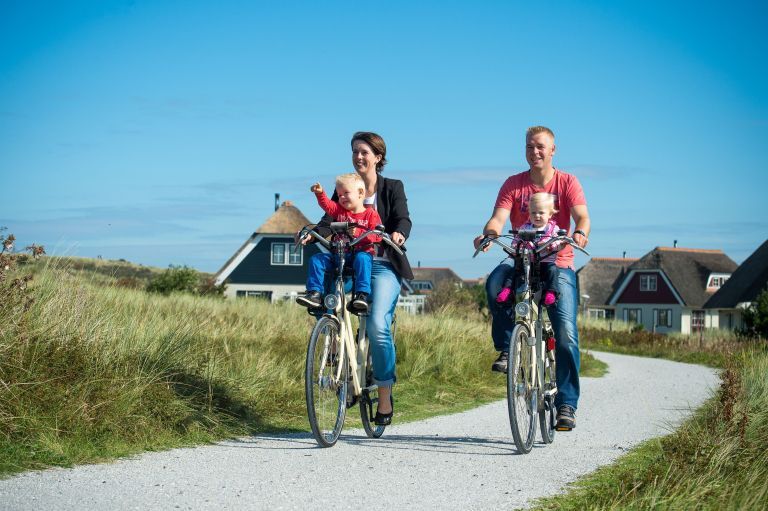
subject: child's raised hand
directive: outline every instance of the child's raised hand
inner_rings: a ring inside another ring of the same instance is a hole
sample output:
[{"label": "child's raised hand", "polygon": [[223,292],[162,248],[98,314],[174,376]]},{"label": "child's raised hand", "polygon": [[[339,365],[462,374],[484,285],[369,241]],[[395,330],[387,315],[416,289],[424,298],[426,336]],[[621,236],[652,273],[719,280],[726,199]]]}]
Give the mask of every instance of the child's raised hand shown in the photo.
[{"label": "child's raised hand", "polygon": [[318,182],[311,186],[310,191],[316,194],[319,194],[323,192],[323,188],[321,184]]}]

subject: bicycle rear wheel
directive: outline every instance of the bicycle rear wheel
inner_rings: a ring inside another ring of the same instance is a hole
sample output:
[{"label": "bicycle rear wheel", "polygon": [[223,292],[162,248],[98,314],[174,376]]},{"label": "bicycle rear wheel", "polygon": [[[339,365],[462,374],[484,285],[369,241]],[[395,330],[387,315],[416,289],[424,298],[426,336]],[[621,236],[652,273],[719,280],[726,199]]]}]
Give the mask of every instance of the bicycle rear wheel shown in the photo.
[{"label": "bicycle rear wheel", "polygon": [[543,401],[541,409],[539,412],[539,423],[542,439],[544,443],[552,443],[554,439],[555,433],[556,418],[555,397],[557,391],[556,378],[556,368],[555,361],[550,359],[548,354],[544,357],[543,380]]},{"label": "bicycle rear wheel", "polygon": [[530,337],[529,328],[523,324],[518,324],[514,329],[510,342],[509,363],[507,374],[507,400],[510,424],[515,445],[520,453],[529,453],[533,446],[536,430],[537,394],[531,373],[532,353],[533,348],[527,344]]},{"label": "bicycle rear wheel", "polygon": [[[314,437],[320,446],[329,447],[335,444],[341,432],[345,418],[349,375],[349,366],[346,357],[341,357],[341,339],[337,322],[329,317],[323,317],[316,324],[310,337],[305,368],[305,390],[308,418]],[[336,378],[339,365],[342,364],[340,378]]]},{"label": "bicycle rear wheel", "polygon": [[[376,425],[374,422],[374,416],[378,402],[378,389],[370,391],[363,389],[362,397],[360,401],[360,412],[362,424],[368,438],[377,438],[381,437],[386,427],[383,425]],[[369,387],[373,383],[372,368],[372,360],[370,355],[367,357],[365,383],[365,387]]]}]

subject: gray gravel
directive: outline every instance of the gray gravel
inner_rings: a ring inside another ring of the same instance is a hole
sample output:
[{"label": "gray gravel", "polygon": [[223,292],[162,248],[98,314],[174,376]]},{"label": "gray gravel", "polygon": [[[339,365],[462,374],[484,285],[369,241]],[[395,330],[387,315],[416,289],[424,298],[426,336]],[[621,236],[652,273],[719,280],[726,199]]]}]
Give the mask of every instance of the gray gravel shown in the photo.
[{"label": "gray gravel", "polygon": [[[641,441],[664,434],[711,395],[719,380],[713,369],[661,360],[600,353],[595,355],[609,364],[611,373],[601,379],[582,378],[582,395],[575,431],[558,433],[552,445],[537,444],[529,455],[518,455],[510,434],[505,400],[458,414],[389,427],[381,439],[368,439],[362,430],[345,430],[335,448],[319,449],[309,434],[266,435],[222,442],[216,445],[146,454],[112,463],[25,473],[0,482],[0,509],[100,510],[105,509],[302,509],[326,506],[344,509],[397,507],[459,509],[510,508],[527,506],[535,498],[563,490],[568,483],[610,462]],[[387,489],[386,496],[378,496],[377,485]]]}]

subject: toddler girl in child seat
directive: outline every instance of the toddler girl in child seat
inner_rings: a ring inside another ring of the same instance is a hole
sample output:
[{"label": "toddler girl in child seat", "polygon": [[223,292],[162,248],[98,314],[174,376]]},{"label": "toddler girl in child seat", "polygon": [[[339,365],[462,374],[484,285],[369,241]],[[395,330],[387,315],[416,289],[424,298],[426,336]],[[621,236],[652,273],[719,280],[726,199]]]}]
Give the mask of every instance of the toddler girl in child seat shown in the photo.
[{"label": "toddler girl in child seat", "polygon": [[[315,183],[309,190],[315,193],[319,206],[337,222],[354,222],[358,226],[353,228],[352,236],[356,237],[364,232],[382,224],[380,217],[374,208],[366,208],[363,203],[365,195],[365,183],[357,173],[339,175],[336,179],[336,190],[338,197],[338,203],[330,200],[319,183]],[[353,266],[355,276],[354,287],[354,297],[349,308],[358,313],[367,313],[369,308],[367,299],[371,291],[371,269],[375,248],[374,243],[381,241],[379,236],[369,235],[355,246],[346,256],[346,263]],[[319,253],[312,256],[309,266],[306,293],[296,299],[298,304],[311,308],[321,308],[325,273],[335,268],[334,254]]]},{"label": "toddler girl in child seat", "polygon": [[[518,230],[537,231],[545,231],[537,243],[542,244],[557,234],[559,228],[551,218],[556,213],[553,194],[540,192],[531,195],[528,205],[529,211],[529,221],[522,225]],[[556,286],[558,275],[558,271],[555,261],[558,249],[563,242],[555,242],[544,252],[540,256],[540,276],[543,284],[544,292],[543,302],[545,306],[550,306],[556,302],[557,298]],[[512,288],[515,276],[518,272],[517,268],[515,273],[505,281],[501,290],[496,299],[499,304],[508,300],[510,296],[515,296]],[[521,241],[516,237],[513,241],[513,246]],[[531,248],[535,248],[531,242],[522,242],[530,244]]]}]

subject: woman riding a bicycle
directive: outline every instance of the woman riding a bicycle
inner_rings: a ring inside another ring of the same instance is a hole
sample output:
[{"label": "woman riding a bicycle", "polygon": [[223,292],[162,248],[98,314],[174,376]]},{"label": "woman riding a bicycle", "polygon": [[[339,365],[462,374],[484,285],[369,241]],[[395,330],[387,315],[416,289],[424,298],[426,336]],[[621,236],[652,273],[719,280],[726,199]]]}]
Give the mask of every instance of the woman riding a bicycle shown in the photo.
[{"label": "woman riding a bicycle", "polygon": [[[382,245],[373,258],[371,272],[371,293],[369,297],[370,308],[365,329],[370,339],[374,381],[379,387],[378,408],[375,419],[376,424],[387,425],[391,423],[393,412],[393,401],[391,397],[391,388],[395,381],[395,349],[391,330],[393,316],[400,292],[402,279],[413,279],[413,274],[406,256],[398,254],[388,246]],[[386,163],[386,145],[382,137],[373,132],[357,132],[351,137],[352,164],[365,183],[365,203],[377,211],[387,232],[398,246],[402,246],[410,234],[411,224],[403,183],[395,179],[385,178],[381,174]],[[330,234],[329,226],[333,219],[327,213],[314,229],[324,237]],[[332,200],[337,201],[339,197],[334,193]]]}]

